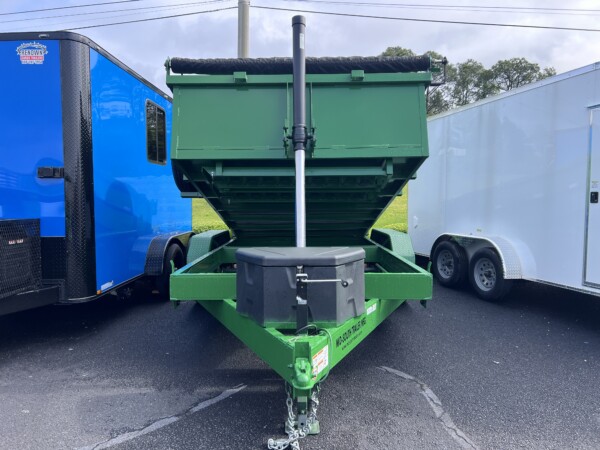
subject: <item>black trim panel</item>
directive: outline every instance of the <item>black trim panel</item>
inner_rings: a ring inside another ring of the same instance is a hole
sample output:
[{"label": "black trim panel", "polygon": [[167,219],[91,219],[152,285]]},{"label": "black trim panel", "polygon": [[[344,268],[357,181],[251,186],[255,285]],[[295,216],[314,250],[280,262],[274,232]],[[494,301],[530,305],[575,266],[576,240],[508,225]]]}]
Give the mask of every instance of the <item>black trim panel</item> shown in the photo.
[{"label": "black trim panel", "polygon": [[59,286],[53,286],[16,295],[0,300],[0,316],[56,303],[59,301]]},{"label": "black trim panel", "polygon": [[44,281],[49,280],[64,280],[66,277],[66,268],[67,264],[66,259],[66,238],[62,237],[41,237],[41,251],[42,277]]},{"label": "black trim panel", "polygon": [[61,40],[60,44],[61,60],[61,86],[63,129],[65,190],[66,240],[66,298],[82,298],[96,295],[96,270],[93,189],[92,130],[89,46],[70,40]]}]

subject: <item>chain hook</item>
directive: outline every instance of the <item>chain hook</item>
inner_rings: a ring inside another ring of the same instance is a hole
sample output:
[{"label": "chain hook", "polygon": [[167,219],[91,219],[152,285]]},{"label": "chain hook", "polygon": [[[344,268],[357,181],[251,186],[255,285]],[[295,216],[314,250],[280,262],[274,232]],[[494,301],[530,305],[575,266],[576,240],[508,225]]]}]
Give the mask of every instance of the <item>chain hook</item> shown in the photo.
[{"label": "chain hook", "polygon": [[300,450],[299,439],[305,438],[310,432],[311,427],[313,423],[317,422],[317,411],[319,403],[318,396],[320,392],[320,384],[316,384],[311,392],[310,407],[307,421],[304,427],[296,429],[296,423],[297,417],[293,409],[292,387],[286,382],[286,404],[288,412],[288,416],[285,425],[285,431],[288,435],[288,439],[269,439],[267,445],[269,450],[283,450],[289,447],[292,450]]}]

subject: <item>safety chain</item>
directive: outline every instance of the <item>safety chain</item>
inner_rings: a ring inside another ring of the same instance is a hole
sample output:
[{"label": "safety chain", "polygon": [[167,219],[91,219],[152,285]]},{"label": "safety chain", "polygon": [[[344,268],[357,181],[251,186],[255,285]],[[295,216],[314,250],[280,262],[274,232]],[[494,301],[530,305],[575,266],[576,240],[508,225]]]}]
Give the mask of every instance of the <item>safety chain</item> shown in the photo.
[{"label": "safety chain", "polygon": [[317,421],[317,411],[319,403],[318,396],[320,389],[320,385],[316,384],[311,393],[310,406],[309,412],[305,426],[296,430],[296,425],[297,417],[293,410],[293,399],[291,394],[292,390],[290,386],[286,382],[286,390],[287,396],[286,403],[288,412],[288,416],[285,425],[285,431],[288,435],[288,439],[268,439],[268,450],[283,450],[289,447],[292,450],[300,450],[299,439],[303,439],[309,434],[312,424]]}]

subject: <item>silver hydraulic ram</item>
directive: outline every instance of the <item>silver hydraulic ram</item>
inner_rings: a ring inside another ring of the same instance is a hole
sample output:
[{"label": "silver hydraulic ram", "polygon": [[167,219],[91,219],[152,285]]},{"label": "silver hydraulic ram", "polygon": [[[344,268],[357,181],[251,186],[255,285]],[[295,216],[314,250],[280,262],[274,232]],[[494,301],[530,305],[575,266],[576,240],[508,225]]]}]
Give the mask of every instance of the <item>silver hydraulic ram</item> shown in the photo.
[{"label": "silver hydraulic ram", "polygon": [[305,152],[307,140],[305,82],[306,69],[305,64],[305,35],[306,21],[304,16],[294,16],[292,20],[293,34],[293,88],[294,122],[292,130],[292,137],[295,159],[295,209],[296,231],[296,247],[306,247],[306,210],[305,187]]}]

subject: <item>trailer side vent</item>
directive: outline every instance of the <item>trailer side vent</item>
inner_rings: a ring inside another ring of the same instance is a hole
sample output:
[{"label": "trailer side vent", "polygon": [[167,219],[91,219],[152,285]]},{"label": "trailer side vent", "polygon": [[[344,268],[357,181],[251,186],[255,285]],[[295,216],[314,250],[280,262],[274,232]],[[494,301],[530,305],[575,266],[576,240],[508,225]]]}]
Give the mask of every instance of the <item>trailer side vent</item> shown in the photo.
[{"label": "trailer side vent", "polygon": [[41,288],[41,258],[40,227],[39,220],[0,220],[0,299],[23,292]]}]

